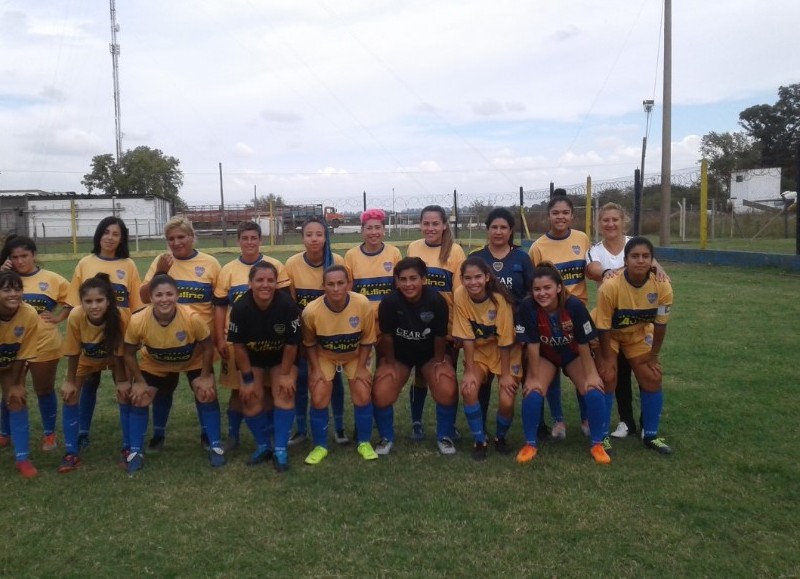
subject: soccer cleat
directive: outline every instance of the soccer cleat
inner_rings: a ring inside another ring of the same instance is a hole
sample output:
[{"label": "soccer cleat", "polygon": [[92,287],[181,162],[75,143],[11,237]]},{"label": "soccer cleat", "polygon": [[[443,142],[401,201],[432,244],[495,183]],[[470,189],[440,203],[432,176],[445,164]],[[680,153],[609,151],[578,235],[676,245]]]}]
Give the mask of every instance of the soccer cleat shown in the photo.
[{"label": "soccer cleat", "polygon": [[554,423],[551,431],[551,435],[554,440],[566,440],[566,427],[565,422],[559,421]]},{"label": "soccer cleat", "polygon": [[591,434],[589,425],[588,420],[583,420],[581,423],[581,430],[584,436],[589,437],[591,436]]},{"label": "soccer cleat", "polygon": [[43,436],[41,450],[47,452],[55,450],[58,447],[55,433],[48,434],[44,435]]},{"label": "soccer cleat", "polygon": [[239,447],[239,439],[230,437],[225,440],[223,444],[223,448],[224,452],[231,452]]},{"label": "soccer cleat", "polygon": [[462,440],[462,435],[458,429],[458,428],[454,426],[453,429],[453,434],[452,438],[453,442],[458,442]]},{"label": "soccer cleat", "polygon": [[389,455],[393,447],[393,442],[383,437],[375,447],[375,451],[377,455],[382,456]]},{"label": "soccer cleat", "polygon": [[210,444],[207,433],[205,432],[201,432],[200,439],[200,443],[203,450],[208,451],[210,450]]},{"label": "soccer cleat", "polygon": [[539,426],[537,433],[537,437],[539,441],[547,440],[550,436],[550,429],[544,421],[542,421]]},{"label": "soccer cleat", "polygon": [[452,455],[456,454],[456,449],[454,444],[452,440],[447,437],[443,437],[437,441],[437,445],[439,453],[446,456]]},{"label": "soccer cleat", "polygon": [[667,445],[663,438],[657,437],[645,437],[644,440],[644,445],[645,447],[656,451],[660,454],[665,455],[669,455],[673,452],[670,446]]},{"label": "soccer cleat", "polygon": [[77,445],[80,452],[86,449],[90,446],[90,441],[88,433],[79,433],[77,441]]},{"label": "soccer cleat", "polygon": [[601,444],[603,448],[607,455],[612,456],[616,454],[611,444],[610,438],[607,436],[602,440]]},{"label": "soccer cleat", "polygon": [[273,452],[271,448],[267,447],[258,447],[247,462],[247,466],[255,466],[267,462],[271,460],[273,456]]},{"label": "soccer cleat", "polygon": [[537,447],[530,444],[525,444],[516,455],[516,462],[521,464],[529,462],[533,460],[536,456],[538,451]]},{"label": "soccer cleat", "polygon": [[5,434],[1,434],[3,435],[0,435],[0,449],[6,448],[9,447],[10,443],[10,435]]},{"label": "soccer cleat", "polygon": [[226,463],[226,459],[224,451],[221,447],[211,447],[208,452],[210,465],[214,468],[223,467]]},{"label": "soccer cleat", "polygon": [[476,461],[482,461],[486,460],[488,452],[488,444],[485,442],[480,443],[476,441],[473,446],[472,455],[472,459]]},{"label": "soccer cleat", "polygon": [[495,437],[494,442],[495,450],[502,455],[506,455],[511,454],[512,450],[504,437],[500,438]]},{"label": "soccer cleat", "polygon": [[148,452],[155,454],[162,452],[164,450],[165,442],[165,435],[154,435],[150,440],[148,444]]},{"label": "soccer cleat", "polygon": [[38,471],[31,461],[28,459],[16,462],[16,470],[25,478],[32,478],[37,476]]},{"label": "soccer cleat", "polygon": [[363,442],[358,445],[357,450],[360,456],[365,460],[369,461],[378,459],[379,457],[369,442]]},{"label": "soccer cleat", "polygon": [[335,442],[340,445],[345,445],[349,444],[350,440],[343,429],[336,431],[335,436]]},{"label": "soccer cleat", "polygon": [[316,465],[326,458],[328,454],[327,448],[320,446],[315,446],[312,450],[307,456],[304,462],[309,465]]},{"label": "soccer cleat", "polygon": [[272,458],[274,468],[278,473],[282,473],[287,471],[289,467],[288,464],[288,457],[287,453],[284,449],[283,451],[275,451]]},{"label": "soccer cleat", "polygon": [[138,452],[130,452],[126,458],[127,464],[126,469],[128,474],[131,475],[140,470],[144,467],[144,459],[142,454]]},{"label": "soccer cleat", "polygon": [[592,446],[589,452],[597,464],[611,464],[611,458],[607,453],[602,443],[599,443]]},{"label": "soccer cleat", "polygon": [[120,458],[118,464],[118,466],[124,470],[127,470],[128,457],[130,454],[130,450],[123,448],[120,453]]},{"label": "soccer cleat", "polygon": [[621,439],[626,438],[629,434],[629,429],[625,422],[620,422],[617,426],[614,432],[609,435],[614,438]]},{"label": "soccer cleat", "polygon": [[307,434],[304,432],[295,431],[291,436],[288,442],[288,446],[293,446],[303,443],[307,438]]},{"label": "soccer cleat", "polygon": [[410,437],[411,440],[416,441],[421,441],[425,439],[424,428],[422,422],[412,422],[412,431]]},{"label": "soccer cleat", "polygon": [[66,473],[71,472],[77,469],[81,464],[80,458],[76,455],[66,454],[63,458],[57,470],[58,473]]}]

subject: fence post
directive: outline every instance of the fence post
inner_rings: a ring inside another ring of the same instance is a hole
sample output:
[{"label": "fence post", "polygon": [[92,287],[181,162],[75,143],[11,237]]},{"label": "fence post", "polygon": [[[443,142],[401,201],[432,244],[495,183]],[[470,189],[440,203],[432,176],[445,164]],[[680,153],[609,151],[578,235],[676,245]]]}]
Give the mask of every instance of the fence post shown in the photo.
[{"label": "fence post", "polygon": [[[795,161],[796,163],[795,170],[796,181],[795,192],[800,195],[800,142],[798,142],[795,153]],[[798,218],[798,202],[800,199],[795,198],[796,230],[796,255],[800,255],[800,218]]]},{"label": "fence post", "polygon": [[223,185],[222,167],[222,163],[220,161],[219,166],[220,194],[220,212],[221,216],[222,238],[222,243],[223,247],[227,247],[227,235],[226,220],[224,200]]},{"label": "fence post", "polygon": [[585,232],[587,236],[591,238],[592,232],[592,205],[591,203],[592,199],[591,176],[587,176],[586,185],[585,219]]},{"label": "fence post", "polygon": [[549,197],[552,199],[555,195],[555,189],[554,182],[551,181],[549,185]]},{"label": "fence post", "polygon": [[138,254],[139,250],[139,241],[138,222],[138,218],[134,218],[135,233],[136,251]]},{"label": "fence post", "polygon": [[367,192],[363,191],[363,211],[366,211],[367,209],[367,204],[366,193]]},{"label": "fence post", "polygon": [[520,221],[519,226],[520,240],[525,239],[525,225],[524,202],[524,191],[522,185],[519,188]]},{"label": "fence post", "polygon": [[636,168],[634,178],[634,203],[633,212],[634,216],[633,221],[633,230],[634,236],[640,235],[640,223],[641,201],[641,179],[640,170]]},{"label": "fence post", "polygon": [[43,235],[42,240],[42,244],[44,252],[45,253],[47,253],[47,245],[46,228],[45,223],[41,223]]},{"label": "fence post", "polygon": [[72,233],[72,243],[73,255],[77,255],[77,239],[76,220],[76,207],[75,200],[71,198],[70,203],[70,214]]},{"label": "fence post", "polygon": [[458,207],[457,190],[454,189],[453,196],[453,200],[454,206],[453,204],[454,227],[454,238],[458,239]]},{"label": "fence post", "polygon": [[707,168],[707,160],[702,158],[701,165],[700,198],[700,249],[703,250],[707,249],[708,235],[708,191]]}]

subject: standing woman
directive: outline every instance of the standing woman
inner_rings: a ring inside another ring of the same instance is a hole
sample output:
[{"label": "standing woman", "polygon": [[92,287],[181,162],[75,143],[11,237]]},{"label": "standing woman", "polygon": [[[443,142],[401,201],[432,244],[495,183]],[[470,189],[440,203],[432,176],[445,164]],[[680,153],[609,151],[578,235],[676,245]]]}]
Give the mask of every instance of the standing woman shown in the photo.
[{"label": "standing woman", "polygon": [[[285,270],[291,282],[291,292],[301,313],[309,303],[323,294],[323,271],[333,265],[344,265],[344,259],[331,251],[328,225],[322,217],[313,216],[307,219],[302,226],[302,233],[305,250],[292,256],[286,261]],[[309,362],[304,350],[302,348],[297,359],[298,373],[295,397],[295,433],[290,437],[289,445],[299,444],[307,439],[307,423],[309,392]],[[349,440],[345,433],[343,416],[344,412],[344,390],[341,372],[337,371],[333,379],[333,388],[331,396],[331,406],[333,411],[336,443],[347,444]]]},{"label": "standing woman", "polygon": [[[302,337],[299,309],[289,294],[278,291],[279,270],[271,262],[259,261],[249,269],[249,289],[231,308],[228,338],[233,344],[237,367],[241,373],[239,396],[246,422],[253,433],[257,447],[248,464],[257,464],[268,460],[271,453],[275,469],[280,473],[288,469],[287,447],[294,417],[294,399],[297,375],[295,363],[298,347]],[[271,451],[264,402],[265,388],[270,388],[274,407],[275,440],[274,455]]]},{"label": "standing woman", "polygon": [[38,339],[39,316],[33,307],[23,302],[23,284],[19,274],[13,271],[0,271],[0,389],[9,413],[10,438],[15,452],[16,469],[25,478],[33,478],[39,473],[29,458],[29,419],[26,401],[25,378],[25,362],[35,358]]},{"label": "standing woman", "polygon": [[[69,314],[70,307],[66,305],[69,283],[57,273],[40,268],[36,263],[37,246],[33,240],[23,236],[9,235],[0,254],[0,270],[13,269],[21,276],[23,284],[23,300],[34,307],[39,315],[39,328],[36,360],[28,361],[27,368],[30,372],[42,420],[43,438],[41,448],[45,452],[57,448],[55,432],[58,406],[55,391],[55,382],[58,365],[61,355],[61,335],[57,327]],[[8,410],[3,402],[0,432],[0,447],[8,443]]]},{"label": "standing woman", "polygon": [[568,294],[564,288],[561,276],[556,268],[546,262],[535,269],[531,297],[526,298],[519,307],[517,319],[517,338],[526,344],[528,368],[523,390],[522,415],[526,443],[517,455],[516,462],[523,463],[533,460],[538,452],[537,432],[541,418],[543,402],[555,374],[564,371],[584,398],[586,403],[592,442],[590,453],[598,464],[609,464],[611,460],[603,444],[605,420],[605,401],[603,383],[599,376],[592,357],[589,342],[597,336],[585,305],[577,298]]},{"label": "standing woman", "polygon": [[311,407],[310,420],[314,447],[305,460],[305,464],[316,465],[327,456],[328,406],[330,402],[334,376],[339,368],[347,375],[354,411],[359,455],[365,460],[374,460],[378,458],[370,442],[373,418],[373,409],[371,399],[372,374],[369,367],[370,354],[375,341],[375,315],[366,297],[349,291],[351,281],[345,265],[333,265],[325,270],[323,278],[324,295],[311,302],[303,311],[303,340],[309,363],[309,391],[311,395]]},{"label": "standing woman", "polygon": [[[420,219],[420,228],[424,238],[413,242],[408,246],[407,257],[420,257],[427,266],[427,283],[439,292],[447,303],[450,314],[448,329],[448,336],[452,336],[454,310],[453,305],[453,291],[461,285],[460,268],[466,257],[461,246],[454,242],[445,211],[440,205],[429,205],[422,209]],[[422,419],[428,388],[419,372],[416,372],[413,387],[409,389],[412,423],[412,440],[424,440],[424,432]],[[451,359],[453,366],[457,368],[457,352],[451,339],[448,344],[448,355]]]},{"label": "standing woman", "polygon": [[596,315],[596,324],[600,334],[600,355],[597,365],[608,391],[613,392],[616,386],[618,353],[622,353],[627,360],[640,386],[641,394],[643,442],[646,447],[662,454],[671,454],[672,450],[658,434],[663,403],[662,382],[663,378],[659,355],[664,340],[673,298],[672,286],[666,281],[659,281],[654,270],[654,247],[646,237],[634,237],[626,243],[624,251],[625,267],[623,273],[605,281],[599,288]]},{"label": "standing woman", "polygon": [[[500,283],[504,285],[511,295],[514,301],[515,309],[530,292],[533,279],[533,267],[530,257],[523,251],[514,245],[514,232],[515,220],[511,212],[505,208],[499,207],[492,210],[488,215],[485,222],[487,233],[487,244],[481,249],[474,251],[470,255],[483,259],[491,268]],[[494,375],[489,375],[485,383],[480,386],[479,399],[485,429],[491,394],[491,388]]]},{"label": "standing woman", "polygon": [[462,284],[454,293],[454,306],[453,337],[463,340],[464,358],[464,371],[461,386],[465,414],[474,440],[472,459],[483,460],[487,457],[487,444],[478,397],[478,390],[489,374],[497,375],[500,391],[495,446],[498,452],[507,455],[510,451],[505,439],[513,414],[513,406],[522,368],[518,350],[512,350],[515,339],[514,309],[513,300],[505,287],[497,281],[485,261],[475,256],[465,259],[460,268]]},{"label": "standing woman", "polygon": [[[586,254],[591,245],[586,233],[571,228],[574,216],[574,207],[572,201],[561,188],[547,204],[549,225],[548,231],[534,242],[529,253],[535,267],[546,261],[552,263],[560,273],[566,290],[586,305],[588,300],[588,292],[585,278]],[[547,397],[553,419],[552,436],[556,439],[566,439],[566,429],[561,401],[560,373],[556,373],[552,383],[549,387]],[[581,428],[585,435],[590,435],[582,396],[576,391],[578,399],[582,424]]]},{"label": "standing woman", "polygon": [[[79,289],[83,282],[99,273],[104,273],[109,276],[115,295],[117,305],[125,322],[130,318],[131,313],[141,309],[144,305],[140,298],[140,276],[136,265],[130,257],[128,244],[129,236],[128,229],[123,220],[114,216],[107,216],[99,222],[94,235],[91,254],[81,259],[77,265],[71,281],[67,303],[73,308],[81,305]],[[80,393],[79,447],[84,448],[89,445],[89,433],[97,398],[97,393],[100,382],[100,373],[96,372],[85,377]]]},{"label": "standing woman", "polygon": [[[183,216],[175,216],[168,221],[164,227],[164,233],[169,250],[154,259],[145,276],[140,292],[143,303],[151,303],[151,280],[158,274],[168,274],[176,282],[178,302],[197,314],[208,327],[213,343],[214,333],[214,319],[213,292],[221,268],[219,262],[212,256],[194,249],[195,233],[191,222]],[[160,388],[153,403],[153,435],[147,448],[156,453],[164,448],[166,428],[173,401],[174,389]],[[199,407],[197,407],[201,428],[201,442],[205,449],[208,445],[207,435]]]},{"label": "standing woman", "polygon": [[81,391],[87,376],[98,374],[110,367],[117,390],[122,438],[121,465],[125,466],[130,447],[130,382],[127,378],[123,358],[123,340],[126,321],[117,305],[116,297],[108,275],[103,272],[81,283],[79,290],[81,305],[72,309],[69,315],[65,340],[62,352],[67,359],[66,375],[62,387],[63,410],[62,417],[65,446],[65,454],[58,469],[59,474],[70,472],[81,466],[79,438],[79,403]]},{"label": "standing woman", "polygon": [[[175,392],[181,372],[185,372],[196,400],[197,408],[209,442],[209,460],[212,467],[224,466],[226,459],[221,443],[220,407],[217,399],[213,370],[214,348],[207,322],[187,306],[178,303],[178,284],[171,276],[158,272],[149,283],[151,304],[132,317],[125,334],[125,363],[133,384],[131,394],[130,437],[131,443],[127,467],[128,473],[134,473],[143,467],[143,446],[148,423],[148,407],[159,391]],[[141,349],[141,358],[137,361],[136,352]]]}]

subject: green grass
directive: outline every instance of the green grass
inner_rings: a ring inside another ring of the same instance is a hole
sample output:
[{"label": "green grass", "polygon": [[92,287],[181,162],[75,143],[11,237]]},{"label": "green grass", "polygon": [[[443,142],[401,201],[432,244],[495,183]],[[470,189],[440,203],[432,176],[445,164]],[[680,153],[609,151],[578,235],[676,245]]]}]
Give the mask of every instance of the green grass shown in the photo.
[{"label": "green grass", "polygon": [[[616,442],[618,454],[610,468],[594,465],[579,431],[575,400],[565,380],[564,397],[569,437],[562,443],[545,443],[534,463],[522,467],[492,452],[484,464],[473,463],[465,441],[454,458],[438,457],[433,440],[434,407],[429,397],[425,418],[428,441],[409,443],[408,397],[405,391],[396,407],[397,443],[391,456],[368,464],[359,459],[353,447],[332,447],[329,458],[314,469],[301,464],[309,445],[290,451],[291,470],[284,475],[243,465],[254,443],[243,430],[243,446],[224,469],[212,470],[199,446],[195,411],[185,383],[177,393],[165,453],[147,457],[146,468],[131,479],[115,466],[119,443],[117,411],[108,379],[104,380],[84,468],[68,475],[55,474],[61,453],[33,453],[40,477],[25,481],[14,472],[11,452],[0,452],[0,576],[100,575],[213,576],[313,575],[420,576],[795,576],[800,569],[796,440],[799,436],[796,352],[797,277],[775,271],[669,265],[676,298],[663,355],[666,397],[661,429],[676,453],[666,458],[645,450],[637,439]],[[509,438],[514,446],[523,442],[518,415]],[[32,441],[39,440],[38,413],[32,405]],[[57,262],[52,267],[68,275],[75,262]],[[457,424],[463,433],[469,432],[461,412]],[[142,271],[152,258],[137,260]]]}]

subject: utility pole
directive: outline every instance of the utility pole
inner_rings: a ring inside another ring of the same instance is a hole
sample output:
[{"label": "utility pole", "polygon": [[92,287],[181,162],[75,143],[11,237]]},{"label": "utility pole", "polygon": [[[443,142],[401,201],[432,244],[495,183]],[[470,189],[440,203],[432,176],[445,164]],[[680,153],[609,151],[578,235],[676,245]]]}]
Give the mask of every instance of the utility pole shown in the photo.
[{"label": "utility pole", "polygon": [[642,154],[640,170],[641,176],[642,190],[644,190],[645,161],[646,155],[647,140],[649,133],[650,116],[654,106],[654,100],[648,99],[642,102],[644,110],[646,114],[646,120],[645,135],[643,136],[642,149]]},{"label": "utility pole", "polygon": [[115,118],[116,160],[118,166],[122,153],[121,109],[120,100],[119,77],[119,61],[120,47],[117,41],[116,35],[119,30],[119,26],[116,21],[116,15],[115,0],[110,0],[111,38],[110,51],[112,56],[114,97]]},{"label": "utility pole", "polygon": [[660,234],[660,245],[667,248],[671,242],[670,222],[671,202],[671,103],[672,61],[671,41],[672,31],[672,0],[664,0],[664,59],[663,82],[662,145],[661,190],[662,196]]}]

